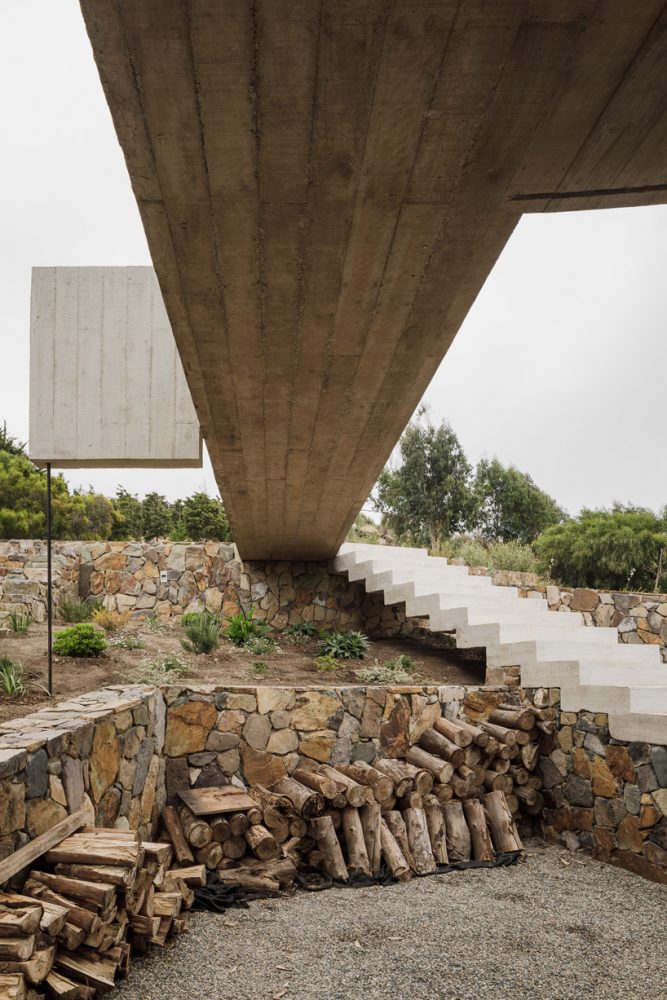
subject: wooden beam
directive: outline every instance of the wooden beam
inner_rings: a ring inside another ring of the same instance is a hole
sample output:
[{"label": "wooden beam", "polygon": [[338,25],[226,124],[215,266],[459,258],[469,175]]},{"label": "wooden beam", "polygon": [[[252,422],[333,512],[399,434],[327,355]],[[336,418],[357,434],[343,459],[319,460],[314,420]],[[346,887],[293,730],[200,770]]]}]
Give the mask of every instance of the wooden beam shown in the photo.
[{"label": "wooden beam", "polygon": [[0,862],[0,885],[4,885],[7,881],[23,869],[30,866],[40,857],[54,846],[87,823],[87,816],[85,810],[80,810],[60,821],[49,830],[39,836]]}]

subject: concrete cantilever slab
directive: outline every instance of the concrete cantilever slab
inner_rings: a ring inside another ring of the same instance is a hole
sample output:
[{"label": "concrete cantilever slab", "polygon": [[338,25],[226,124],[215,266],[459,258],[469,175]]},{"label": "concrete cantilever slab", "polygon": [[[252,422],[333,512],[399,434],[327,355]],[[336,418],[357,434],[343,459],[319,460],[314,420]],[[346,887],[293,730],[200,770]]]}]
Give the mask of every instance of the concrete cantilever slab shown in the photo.
[{"label": "concrete cantilever slab", "polygon": [[119,0],[112,4],[80,0],[98,67],[129,171],[177,344],[240,552],[246,558],[319,558],[334,555],[522,212],[648,204],[667,200],[667,16],[664,0],[413,0],[189,0]]}]

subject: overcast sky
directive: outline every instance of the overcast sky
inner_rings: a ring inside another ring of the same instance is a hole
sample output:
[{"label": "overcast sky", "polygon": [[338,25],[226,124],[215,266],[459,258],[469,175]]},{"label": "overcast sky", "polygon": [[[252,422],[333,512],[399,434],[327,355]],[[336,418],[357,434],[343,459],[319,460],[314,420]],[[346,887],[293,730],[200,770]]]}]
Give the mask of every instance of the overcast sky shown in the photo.
[{"label": "overcast sky", "polygon": [[[524,217],[486,284],[426,395],[433,419],[450,421],[472,461],[494,456],[527,472],[573,514],[582,506],[605,506],[616,499],[658,508],[667,502],[667,465],[664,459],[667,356],[667,207]],[[4,0],[0,52],[0,102],[4,127],[0,163],[0,417],[16,436],[28,437],[29,306],[32,265],[134,265],[150,263],[145,239],[77,3],[72,0]],[[140,494],[155,488],[173,498],[201,489],[217,490],[208,461],[203,470],[69,470],[68,481],[113,494],[118,483]]]}]

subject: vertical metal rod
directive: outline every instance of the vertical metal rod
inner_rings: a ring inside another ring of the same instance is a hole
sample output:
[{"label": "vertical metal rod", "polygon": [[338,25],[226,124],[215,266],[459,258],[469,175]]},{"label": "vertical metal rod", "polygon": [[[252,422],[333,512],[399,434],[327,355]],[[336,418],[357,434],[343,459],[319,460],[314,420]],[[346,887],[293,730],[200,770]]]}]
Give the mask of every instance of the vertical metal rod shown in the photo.
[{"label": "vertical metal rod", "polygon": [[52,656],[52,535],[51,512],[51,463],[47,463],[47,504],[46,515],[47,537],[47,686],[49,695],[53,695]]}]

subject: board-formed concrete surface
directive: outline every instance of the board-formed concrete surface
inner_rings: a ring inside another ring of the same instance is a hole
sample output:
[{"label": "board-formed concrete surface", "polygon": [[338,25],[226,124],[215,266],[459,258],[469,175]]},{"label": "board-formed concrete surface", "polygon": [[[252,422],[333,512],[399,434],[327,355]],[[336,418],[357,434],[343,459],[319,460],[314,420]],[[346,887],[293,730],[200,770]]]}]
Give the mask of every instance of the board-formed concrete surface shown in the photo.
[{"label": "board-formed concrete surface", "polygon": [[56,467],[171,466],[202,466],[201,431],[153,268],[133,267],[38,267],[32,271],[31,318],[29,455],[39,466],[51,461]]},{"label": "board-formed concrete surface", "polygon": [[319,558],[334,555],[522,213],[653,204],[667,200],[667,13],[664,0],[262,0],[118,0],[112,5],[80,0],[99,71],[129,171],[171,323],[240,553],[245,558]]}]

